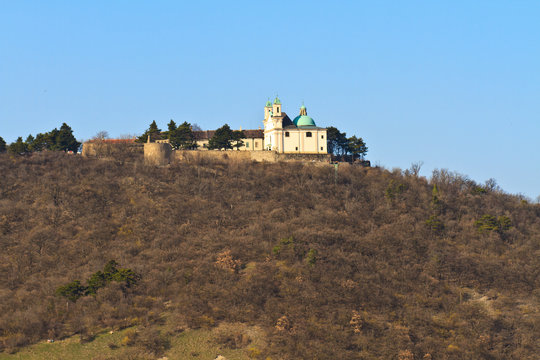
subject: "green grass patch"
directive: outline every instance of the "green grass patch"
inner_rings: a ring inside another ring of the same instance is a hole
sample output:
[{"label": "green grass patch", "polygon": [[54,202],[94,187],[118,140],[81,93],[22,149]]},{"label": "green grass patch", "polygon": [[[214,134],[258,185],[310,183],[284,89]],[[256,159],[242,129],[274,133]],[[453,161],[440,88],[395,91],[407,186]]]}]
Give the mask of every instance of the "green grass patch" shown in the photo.
[{"label": "green grass patch", "polygon": [[[92,342],[81,343],[78,335],[51,343],[44,341],[24,348],[14,354],[0,354],[0,360],[26,359],[31,360],[54,360],[77,359],[84,360],[117,358],[132,350],[133,346],[122,345],[122,340],[136,328],[129,328],[111,333],[105,332],[98,334]],[[218,328],[212,329],[206,329],[188,330],[178,334],[169,335],[170,347],[163,355],[171,359],[215,359],[218,355],[222,355],[228,360],[246,360],[254,358],[263,345],[260,338],[261,331],[253,328],[243,327],[243,330],[248,332],[252,341],[243,348],[233,349],[227,347],[217,341]]]}]

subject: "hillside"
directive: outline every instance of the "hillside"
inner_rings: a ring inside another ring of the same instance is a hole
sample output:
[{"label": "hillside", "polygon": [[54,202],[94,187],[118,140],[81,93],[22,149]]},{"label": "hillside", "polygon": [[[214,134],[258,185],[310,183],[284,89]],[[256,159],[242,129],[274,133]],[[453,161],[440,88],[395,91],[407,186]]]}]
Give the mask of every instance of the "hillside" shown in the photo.
[{"label": "hillside", "polygon": [[[57,340],[77,335],[81,342],[91,343],[96,335],[112,330],[132,331],[110,357],[96,353],[95,358],[155,358],[168,354],[183,333],[213,330],[212,344],[227,350],[242,349],[253,359],[535,359],[539,353],[540,323],[540,206],[445,171],[436,172],[430,182],[409,172],[342,166],[336,180],[333,167],[293,163],[197,162],[159,168],[132,162],[105,161],[50,153],[37,153],[27,157],[1,155],[0,164],[0,351],[12,352],[48,338]],[[83,284],[111,260],[141,276],[135,284],[108,281],[94,293],[71,301],[57,294],[57,289],[78,279]],[[205,358],[194,351],[190,358]],[[262,329],[257,335],[245,329]]]}]

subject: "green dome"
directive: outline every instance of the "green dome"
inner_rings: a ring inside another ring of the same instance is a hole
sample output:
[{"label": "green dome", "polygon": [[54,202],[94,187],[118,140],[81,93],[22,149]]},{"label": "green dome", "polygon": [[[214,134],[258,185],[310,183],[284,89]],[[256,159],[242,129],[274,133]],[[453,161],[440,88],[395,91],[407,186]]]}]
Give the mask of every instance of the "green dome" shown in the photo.
[{"label": "green dome", "polygon": [[281,103],[280,99],[276,96],[275,101],[274,99],[274,104],[281,104]]},{"label": "green dome", "polygon": [[298,115],[293,121],[294,125],[299,126],[297,127],[306,126],[316,126],[314,120],[310,117],[306,115]]},{"label": "green dome", "polygon": [[265,107],[271,107],[272,105],[272,103],[269,99],[266,103]]}]

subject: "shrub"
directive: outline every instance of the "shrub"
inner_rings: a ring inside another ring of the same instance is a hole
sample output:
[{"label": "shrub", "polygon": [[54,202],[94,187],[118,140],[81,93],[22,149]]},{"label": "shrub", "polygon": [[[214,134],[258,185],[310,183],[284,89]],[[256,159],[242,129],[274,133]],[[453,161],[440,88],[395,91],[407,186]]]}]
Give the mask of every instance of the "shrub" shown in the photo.
[{"label": "shrub", "polygon": [[511,220],[506,216],[499,216],[498,218],[492,215],[487,214],[483,216],[479,220],[475,221],[475,225],[479,232],[485,232],[494,231],[499,233],[503,233],[511,228]]},{"label": "shrub", "polygon": [[77,301],[78,299],[86,294],[87,288],[81,284],[80,280],[74,280],[74,281],[58,288],[56,291],[57,295],[65,297],[69,300],[73,302]]},{"label": "shrub", "polygon": [[443,231],[444,229],[444,225],[437,215],[431,215],[428,220],[425,221],[425,224],[434,232],[439,233]]},{"label": "shrub", "polygon": [[307,254],[305,260],[308,265],[311,266],[315,265],[315,264],[317,261],[317,257],[318,253],[317,250],[313,249],[310,249]]}]

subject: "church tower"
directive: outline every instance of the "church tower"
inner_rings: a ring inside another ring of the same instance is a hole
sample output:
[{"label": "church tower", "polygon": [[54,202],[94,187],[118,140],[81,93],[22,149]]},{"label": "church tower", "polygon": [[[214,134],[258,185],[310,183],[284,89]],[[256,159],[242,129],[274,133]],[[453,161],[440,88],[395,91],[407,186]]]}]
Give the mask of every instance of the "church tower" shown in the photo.
[{"label": "church tower", "polygon": [[267,121],[269,117],[272,112],[272,103],[269,99],[266,103],[264,110],[264,121]]},{"label": "church tower", "polygon": [[273,109],[272,107],[273,112],[273,116],[282,116],[281,112],[282,108],[281,102],[277,95],[273,103]]}]

